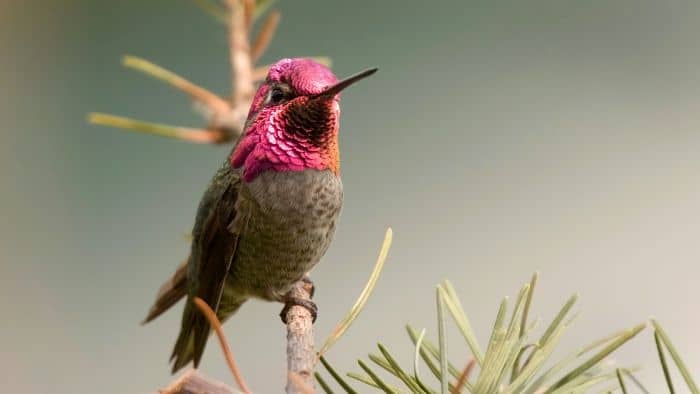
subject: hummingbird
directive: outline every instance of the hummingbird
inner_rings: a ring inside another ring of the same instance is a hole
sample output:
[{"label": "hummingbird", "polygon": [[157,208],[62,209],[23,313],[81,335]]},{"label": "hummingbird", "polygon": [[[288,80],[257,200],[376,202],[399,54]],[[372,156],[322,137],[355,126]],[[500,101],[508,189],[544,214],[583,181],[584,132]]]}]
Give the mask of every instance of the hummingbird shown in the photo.
[{"label": "hummingbird", "polygon": [[201,199],[196,214],[189,257],[161,287],[144,323],[150,322],[186,296],[180,331],[170,359],[174,373],[192,361],[196,369],[200,363],[211,328],[205,317],[199,313],[192,301],[196,297],[203,299],[215,312],[220,321],[226,321],[250,298],[305,306],[316,317],[316,306],[312,301],[291,298],[288,291],[316,265],[328,249],[334,234],[343,199],[338,143],[340,105],[340,92],[347,87],[375,73],[377,69],[370,69],[339,81],[329,68],[311,59],[295,58],[280,60],[271,66],[266,77],[255,93],[241,136],[222,165],[214,175]]}]

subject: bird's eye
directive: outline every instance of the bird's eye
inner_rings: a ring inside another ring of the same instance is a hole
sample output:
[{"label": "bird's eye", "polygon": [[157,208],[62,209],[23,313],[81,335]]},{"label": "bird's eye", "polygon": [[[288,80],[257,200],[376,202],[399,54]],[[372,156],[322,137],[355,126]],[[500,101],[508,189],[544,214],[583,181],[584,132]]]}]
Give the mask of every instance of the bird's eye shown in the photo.
[{"label": "bird's eye", "polygon": [[270,103],[274,104],[278,104],[282,102],[285,98],[285,93],[282,89],[278,87],[275,87],[271,90],[270,95]]}]

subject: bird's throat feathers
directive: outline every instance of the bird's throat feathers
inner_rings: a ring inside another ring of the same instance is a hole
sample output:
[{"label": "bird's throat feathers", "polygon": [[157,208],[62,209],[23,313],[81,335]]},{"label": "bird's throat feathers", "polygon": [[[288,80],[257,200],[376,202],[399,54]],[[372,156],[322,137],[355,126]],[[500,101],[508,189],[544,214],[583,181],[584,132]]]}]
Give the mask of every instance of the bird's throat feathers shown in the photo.
[{"label": "bird's throat feathers", "polygon": [[233,168],[242,168],[243,181],[250,182],[262,172],[270,170],[279,172],[290,171],[303,171],[308,169],[329,170],[338,175],[340,169],[338,145],[339,113],[339,105],[337,99],[323,100],[304,97],[297,97],[284,105],[276,107],[264,107],[256,114],[250,114],[246,132],[231,153],[230,162]]}]

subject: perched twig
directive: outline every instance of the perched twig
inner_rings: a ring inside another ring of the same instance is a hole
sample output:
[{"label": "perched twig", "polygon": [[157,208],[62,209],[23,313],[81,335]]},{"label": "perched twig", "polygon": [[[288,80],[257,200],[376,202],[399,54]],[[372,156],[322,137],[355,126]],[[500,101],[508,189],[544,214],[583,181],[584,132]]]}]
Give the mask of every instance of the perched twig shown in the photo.
[{"label": "perched twig", "polygon": [[289,371],[288,376],[288,381],[296,387],[301,393],[306,394],[314,394],[313,388],[307,384],[303,378],[298,374]]},{"label": "perched twig", "polygon": [[230,370],[241,390],[245,393],[250,393],[250,390],[247,386],[239,370],[222,329],[221,324],[215,313],[203,300],[196,296],[193,301],[195,305],[199,310],[207,319],[209,323],[214,330],[218,338]]},{"label": "perched twig", "polygon": [[658,331],[654,330],[654,336],[655,342],[658,354],[664,375],[670,394],[675,394],[675,390],[670,373],[661,342]]},{"label": "perched twig", "polygon": [[[316,356],[314,348],[313,323],[311,312],[304,307],[297,305],[290,305],[286,312],[285,319],[287,326],[287,355],[288,377],[286,389],[286,394],[301,394],[306,393],[309,387],[312,393],[314,389],[313,373]],[[311,299],[313,285],[307,281],[298,281],[292,288],[288,294],[293,298],[310,301]]]}]

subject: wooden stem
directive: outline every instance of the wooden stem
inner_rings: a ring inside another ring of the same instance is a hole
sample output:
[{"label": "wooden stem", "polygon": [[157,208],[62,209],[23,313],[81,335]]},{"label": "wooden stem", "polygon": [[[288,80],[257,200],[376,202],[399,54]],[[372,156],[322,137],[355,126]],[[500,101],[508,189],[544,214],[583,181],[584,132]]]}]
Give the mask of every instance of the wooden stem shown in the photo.
[{"label": "wooden stem", "polygon": [[[297,305],[290,305],[286,312],[287,334],[287,351],[288,379],[286,389],[286,394],[306,394],[313,391],[314,387],[313,373],[316,355],[314,348],[313,321],[311,312],[304,307]],[[293,298],[311,301],[313,286],[309,281],[298,281],[293,287],[289,294]]]}]

